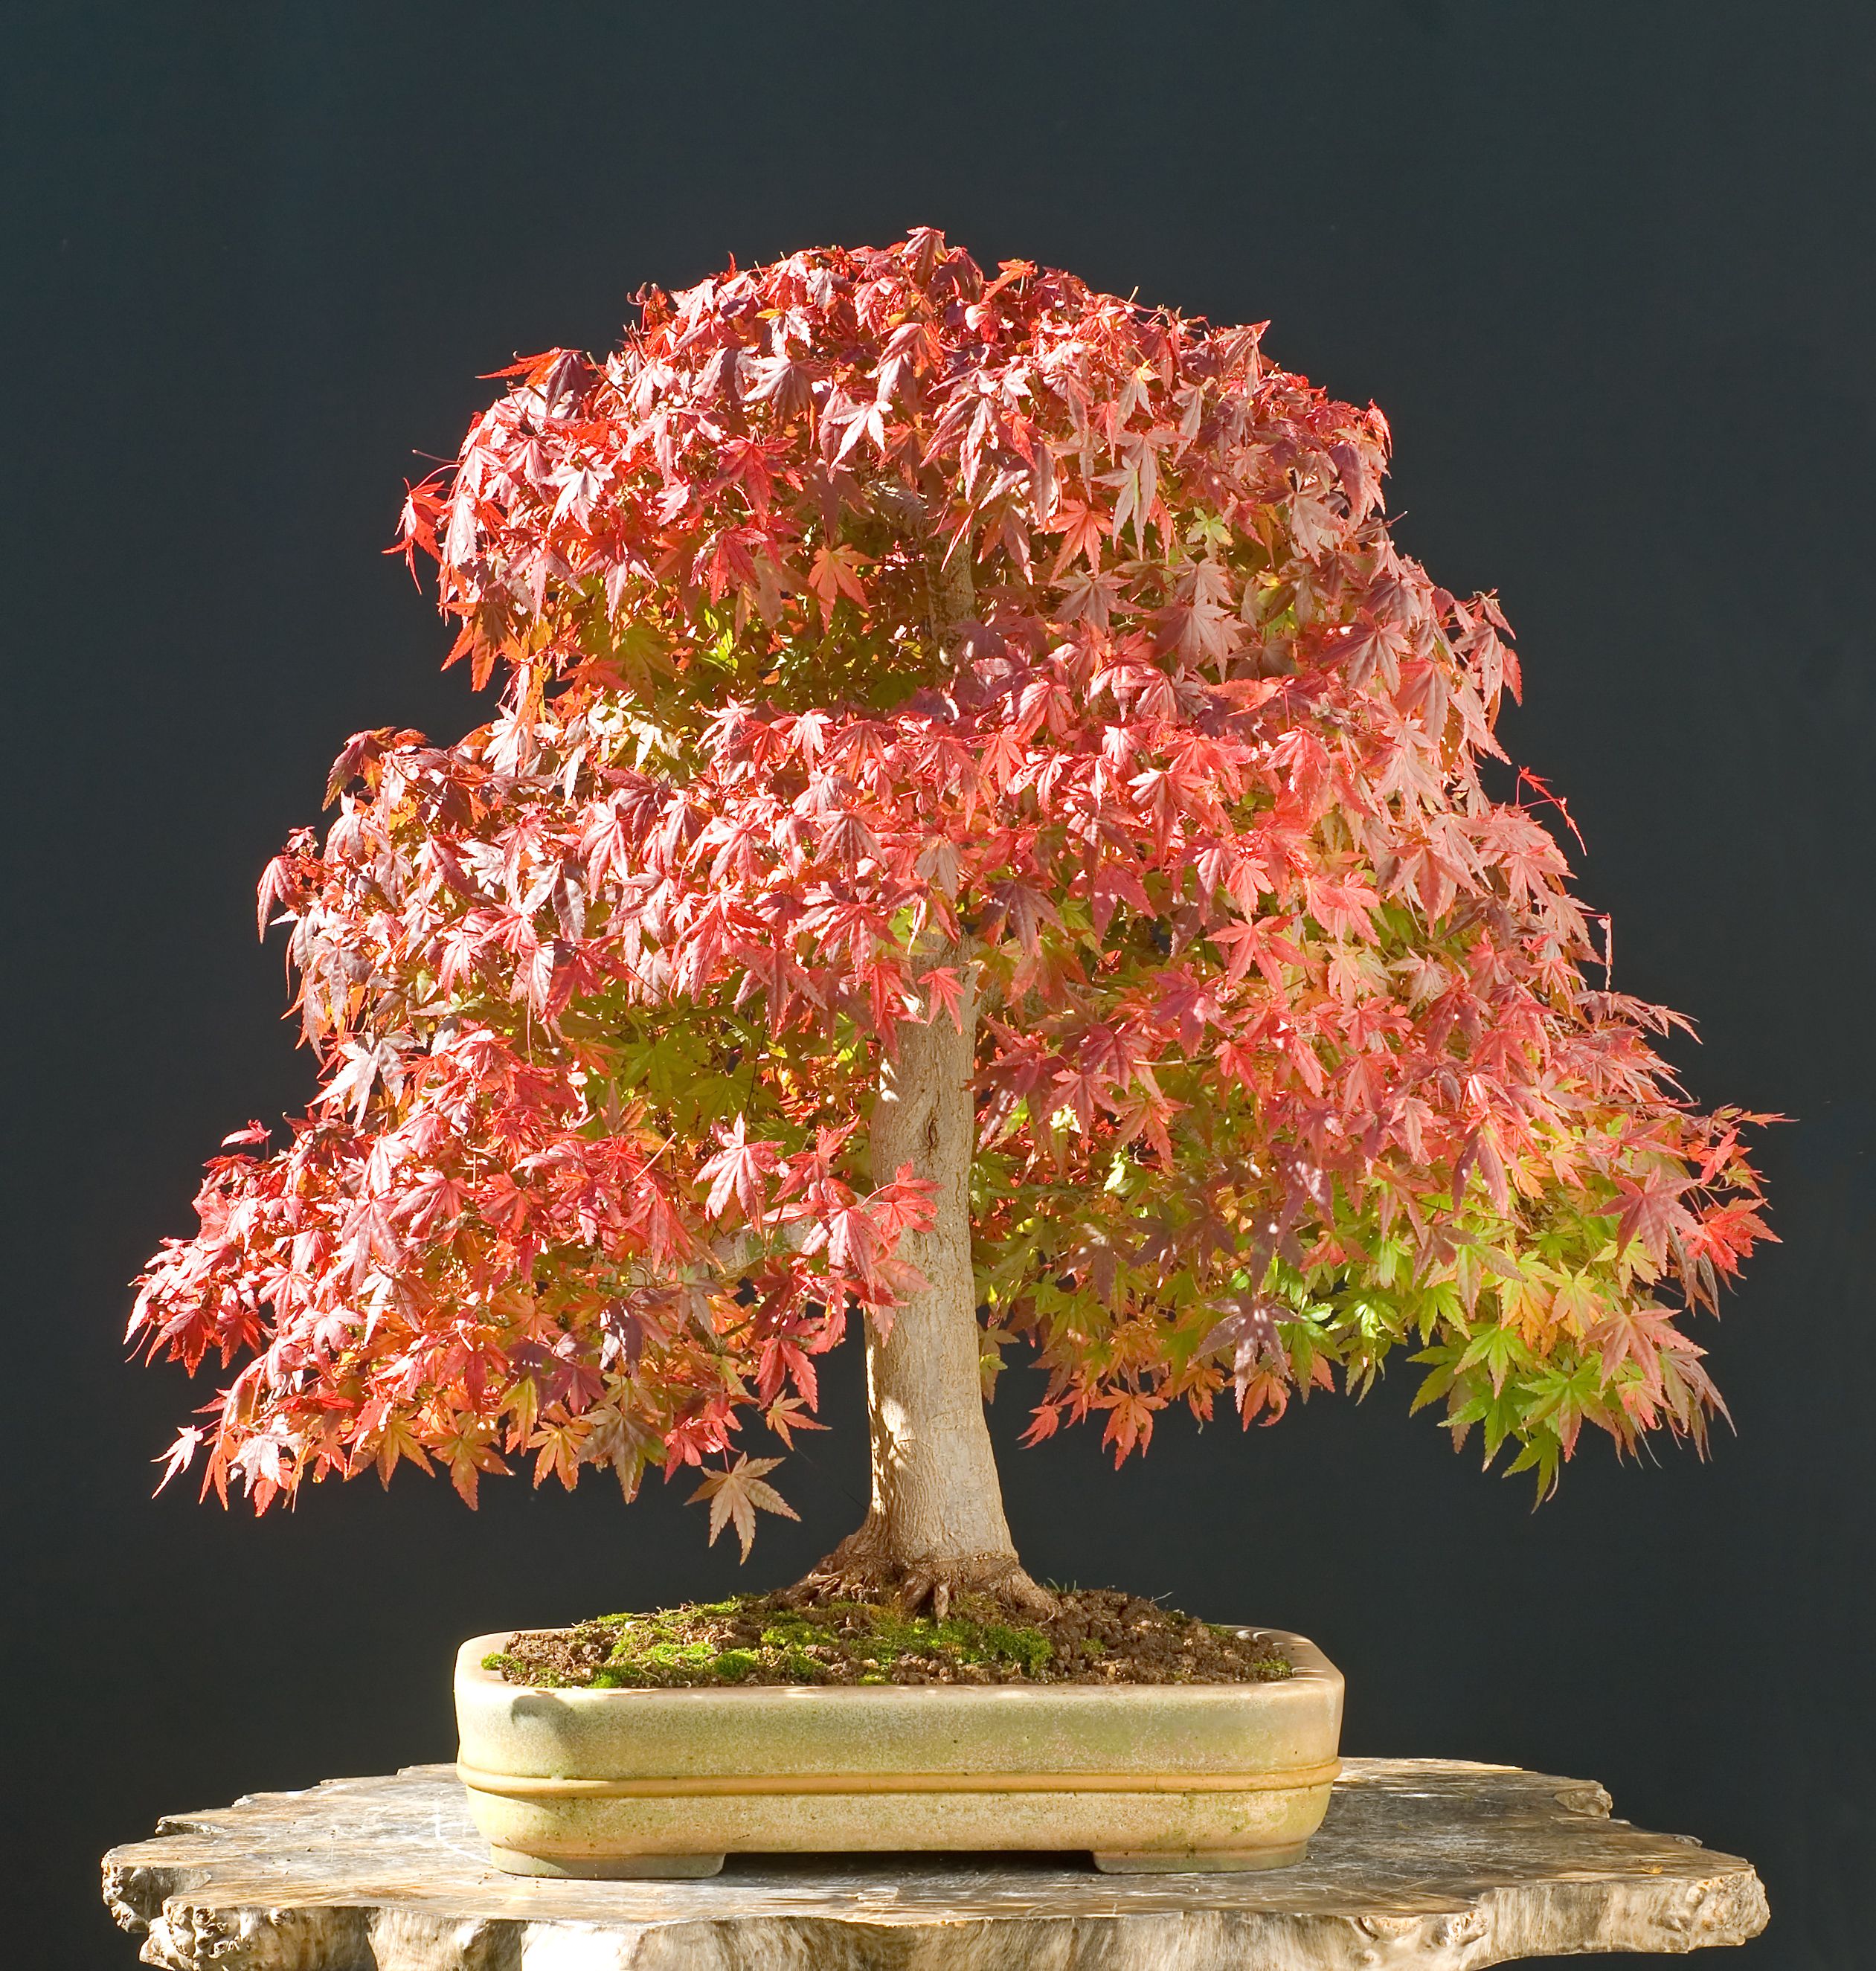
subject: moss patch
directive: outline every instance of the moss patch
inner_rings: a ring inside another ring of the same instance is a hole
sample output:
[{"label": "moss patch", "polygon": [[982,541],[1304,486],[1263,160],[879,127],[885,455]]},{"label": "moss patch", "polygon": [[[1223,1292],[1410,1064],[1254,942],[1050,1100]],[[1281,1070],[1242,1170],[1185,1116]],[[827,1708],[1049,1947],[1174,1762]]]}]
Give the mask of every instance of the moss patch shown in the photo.
[{"label": "moss patch", "polygon": [[751,1596],[656,1611],[598,1617],[568,1630],[519,1634],[484,1663],[512,1683],[536,1687],[677,1687],[737,1684],[1149,1683],[1267,1680],[1290,1675],[1290,1664],[1257,1631],[1200,1622],[1143,1599],[1110,1591],[1063,1591],[1057,1616],[1032,1625],[1013,1623],[994,1601],[962,1596],[943,1621],[907,1617],[891,1602],[846,1600],[806,1604],[786,1595]]}]

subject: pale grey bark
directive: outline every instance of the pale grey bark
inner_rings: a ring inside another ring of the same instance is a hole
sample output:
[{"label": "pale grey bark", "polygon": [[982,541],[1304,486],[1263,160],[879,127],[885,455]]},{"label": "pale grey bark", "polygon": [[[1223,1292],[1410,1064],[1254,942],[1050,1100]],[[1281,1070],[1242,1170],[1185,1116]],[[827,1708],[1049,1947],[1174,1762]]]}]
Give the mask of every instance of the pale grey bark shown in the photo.
[{"label": "pale grey bark", "polygon": [[866,1340],[873,1497],[867,1521],[852,1546],[867,1558],[907,1572],[1009,1571],[1015,1560],[984,1412],[968,1188],[976,1132],[972,1090],[976,1008],[975,981],[967,981],[959,1009],[962,1028],[943,1012],[927,1025],[907,1021],[899,1028],[897,1058],[885,1064],[871,1124],[873,1182],[888,1182],[904,1168],[936,1185],[935,1221],[928,1232],[907,1235],[900,1253],[929,1283],[900,1308],[884,1337],[871,1324]]}]

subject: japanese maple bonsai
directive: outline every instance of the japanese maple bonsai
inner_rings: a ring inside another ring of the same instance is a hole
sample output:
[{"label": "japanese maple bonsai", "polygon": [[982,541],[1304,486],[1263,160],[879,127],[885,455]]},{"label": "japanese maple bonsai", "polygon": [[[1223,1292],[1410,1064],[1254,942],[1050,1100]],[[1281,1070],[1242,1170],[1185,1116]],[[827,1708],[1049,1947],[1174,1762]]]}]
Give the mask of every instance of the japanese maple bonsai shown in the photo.
[{"label": "japanese maple bonsai", "polygon": [[1530,774],[1485,788],[1497,706],[1519,673],[1497,601],[1450,595],[1393,543],[1382,511],[1387,425],[1273,365],[1255,327],[1216,328],[1013,261],[992,277],[924,229],[888,249],[813,251],[642,301],[642,321],[603,361],[558,350],[516,364],[451,468],[409,492],[404,549],[431,556],[474,686],[501,681],[497,715],[453,746],[387,728],[353,738],[333,772],[334,824],[295,834],[261,884],[261,921],[285,920],[320,1090],[279,1148],[257,1123],[209,1167],[194,1238],[168,1245],[144,1275],[131,1331],[153,1356],[243,1364],[169,1456],[262,1508],[308,1481],[439,1463],[472,1504],[480,1476],[531,1454],[536,1482],[610,1466],[630,1499],[648,1468],[704,1467],[712,1533],[790,1508],[738,1432],[815,1428],[816,1359],[858,1325],[867,1352],[872,1505],[809,1586],[943,1613],[962,1591],[1031,1616],[1050,1608],[1011,1543],[982,1406],[1007,1347],[1027,1343],[1049,1373],[1029,1435],[1098,1414],[1118,1460],[1145,1446],[1168,1405],[1275,1421],[1295,1391],[1370,1386],[1397,1348],[1425,1369],[1418,1397],[1549,1490],[1588,1422],[1627,1449],[1652,1429],[1701,1440],[1718,1399],[1685,1326],[1765,1232],[1738,1112],[1689,1107],[1653,1047],[1674,1016],[1615,992]]}]

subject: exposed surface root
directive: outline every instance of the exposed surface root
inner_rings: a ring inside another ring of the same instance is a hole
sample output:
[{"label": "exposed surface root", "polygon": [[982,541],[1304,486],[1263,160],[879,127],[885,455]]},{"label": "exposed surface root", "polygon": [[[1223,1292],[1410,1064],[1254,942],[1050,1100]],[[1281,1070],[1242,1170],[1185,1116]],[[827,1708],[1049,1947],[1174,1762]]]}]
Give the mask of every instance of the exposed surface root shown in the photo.
[{"label": "exposed surface root", "polygon": [[911,1561],[891,1559],[879,1553],[866,1526],[861,1527],[783,1595],[783,1598],[803,1607],[840,1600],[891,1603],[908,1616],[928,1615],[933,1621],[945,1621],[955,1600],[964,1595],[988,1601],[1015,1619],[1047,1621],[1060,1612],[1058,1598],[1031,1578],[1012,1554],[992,1554]]}]

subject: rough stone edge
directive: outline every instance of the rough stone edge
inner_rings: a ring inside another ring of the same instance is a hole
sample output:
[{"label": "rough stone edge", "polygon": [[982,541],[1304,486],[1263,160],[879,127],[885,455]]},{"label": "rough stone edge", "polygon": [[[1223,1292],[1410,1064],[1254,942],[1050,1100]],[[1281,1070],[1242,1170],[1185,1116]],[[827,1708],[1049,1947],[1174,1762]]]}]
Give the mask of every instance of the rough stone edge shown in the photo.
[{"label": "rough stone edge", "polygon": [[[762,1947],[750,1931],[773,1932],[769,1955],[779,1971],[1223,1971],[1250,1962],[1263,1971],[1471,1971],[1529,1956],[1627,1951],[1661,1954],[1744,1943],[1770,1921],[1764,1887],[1749,1862],[1715,1854],[1712,1873],[1510,1884],[1480,1891],[1465,1908],[1397,1916],[1203,1909],[894,1918],[863,1911],[851,1915],[777,1912],[597,1922],[475,1914],[338,1899],[273,1905],[191,1900],[188,1878],[215,1865],[210,1855],[164,1865],[116,1860],[169,1837],[224,1838],[230,1808],[164,1816],[154,1840],[112,1850],[103,1858],[104,1897],[113,1918],[133,1936],[142,1935],[141,1959],[162,1971],[747,1971]],[[1598,1782],[1559,1780],[1552,1796],[1565,1812],[1606,1820],[1611,1797]]]},{"label": "rough stone edge", "polygon": [[1466,1911],[1399,1917],[1298,1917],[1214,1909],[1109,1916],[977,1917],[906,1927],[868,1917],[777,1915],[617,1926],[458,1917],[418,1910],[354,1907],[215,1909],[173,1896],[145,1931],[142,1961],[168,1971],[744,1971],[766,1958],[778,1966],[832,1971],[1215,1971],[1254,1963],[1262,1971],[1384,1971],[1411,1965],[1428,1971],[1477,1971],[1522,1957],[1630,1950],[1672,1954],[1744,1941],[1764,1926],[1766,1904],[1755,1877],[1735,1873],[1648,1896],[1603,1884],[1558,1885],[1550,1890],[1489,1891]]}]

